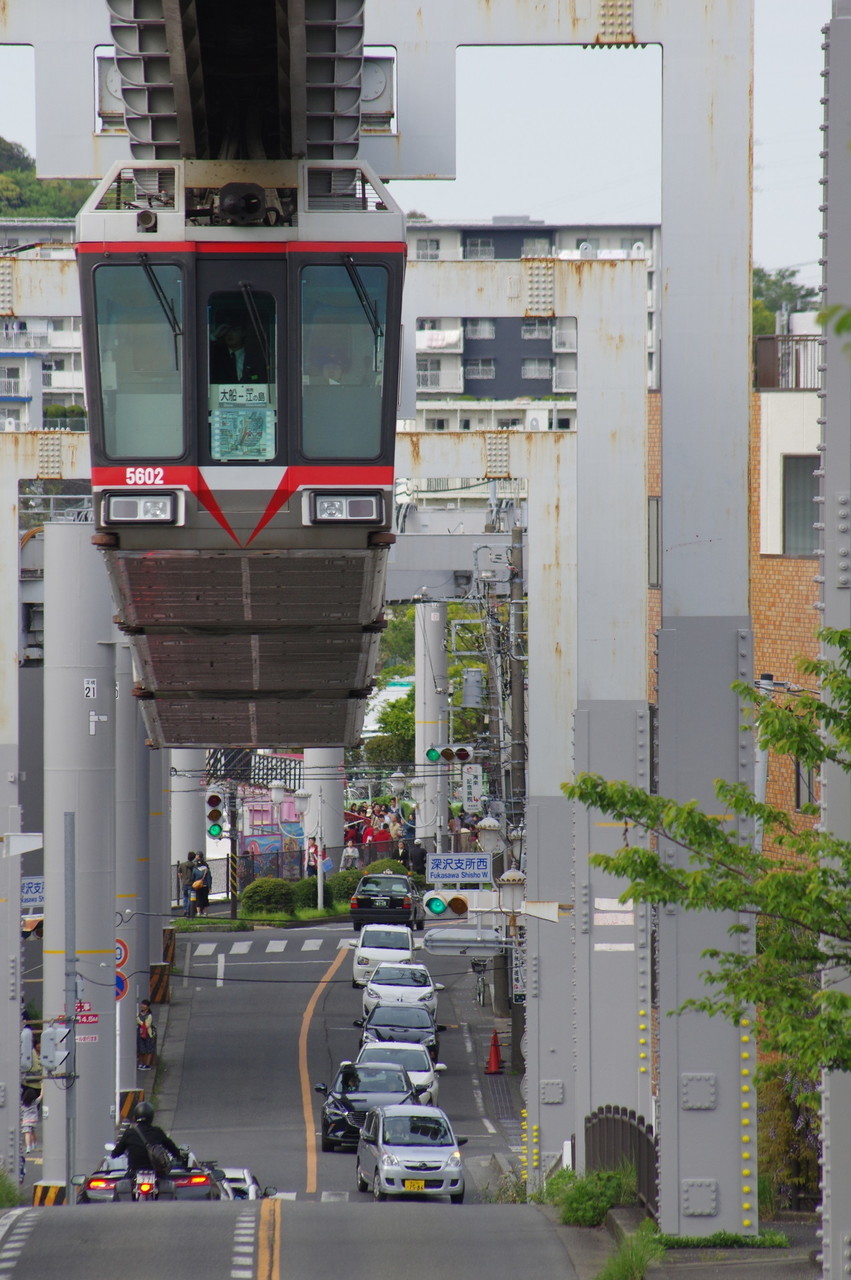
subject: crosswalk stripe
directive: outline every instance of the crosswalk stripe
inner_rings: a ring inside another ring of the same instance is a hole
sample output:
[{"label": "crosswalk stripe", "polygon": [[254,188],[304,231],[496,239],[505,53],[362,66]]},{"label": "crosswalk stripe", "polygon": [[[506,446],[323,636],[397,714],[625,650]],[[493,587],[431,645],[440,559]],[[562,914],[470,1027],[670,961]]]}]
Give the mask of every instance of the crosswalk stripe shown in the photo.
[{"label": "crosswalk stripe", "polygon": [[197,956],[204,956],[211,955],[215,952],[217,944],[215,943],[199,943],[194,949],[194,954]]},{"label": "crosswalk stripe", "polygon": [[232,944],[230,950],[230,954],[245,954],[252,948],[252,941],[237,941]]},{"label": "crosswalk stripe", "polygon": [[285,948],[287,944],[287,939],[278,939],[276,940],[270,940],[267,944],[266,949],[267,953],[271,953],[282,952]]},{"label": "crosswalk stripe", "polygon": [[304,940],[302,947],[302,951],[311,951],[318,950],[322,944],[322,938],[309,938]]},{"label": "crosswalk stripe", "polygon": [[323,1191],[321,1194],[321,1202],[347,1202],[349,1199],[349,1192],[327,1191]]}]

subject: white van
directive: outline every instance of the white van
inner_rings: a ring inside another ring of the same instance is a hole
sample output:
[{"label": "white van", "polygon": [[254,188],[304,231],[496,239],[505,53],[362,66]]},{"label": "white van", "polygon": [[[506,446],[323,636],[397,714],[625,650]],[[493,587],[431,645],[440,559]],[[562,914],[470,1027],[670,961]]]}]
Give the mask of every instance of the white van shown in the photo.
[{"label": "white van", "polygon": [[353,956],[352,985],[357,988],[365,986],[378,965],[385,962],[396,963],[412,962],[415,957],[416,946],[412,930],[407,925],[382,924],[374,923],[364,925],[359,932]]}]

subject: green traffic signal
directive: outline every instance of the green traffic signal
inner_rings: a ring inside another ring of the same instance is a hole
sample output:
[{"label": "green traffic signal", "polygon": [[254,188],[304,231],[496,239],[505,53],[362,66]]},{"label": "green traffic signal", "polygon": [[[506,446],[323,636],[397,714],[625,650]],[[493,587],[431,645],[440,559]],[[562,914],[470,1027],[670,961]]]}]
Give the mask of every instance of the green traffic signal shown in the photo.
[{"label": "green traffic signal", "polygon": [[446,899],[440,893],[432,892],[425,895],[423,901],[425,911],[434,916],[440,916],[446,913],[448,906]]},{"label": "green traffic signal", "polygon": [[438,762],[441,758],[440,748],[431,745],[426,751],[426,759],[430,762]]},{"label": "green traffic signal", "polygon": [[223,827],[222,820],[223,814],[221,806],[222,804],[222,798],[217,794],[209,794],[206,799],[207,809],[208,835],[213,838],[218,838],[222,836],[223,832]]}]

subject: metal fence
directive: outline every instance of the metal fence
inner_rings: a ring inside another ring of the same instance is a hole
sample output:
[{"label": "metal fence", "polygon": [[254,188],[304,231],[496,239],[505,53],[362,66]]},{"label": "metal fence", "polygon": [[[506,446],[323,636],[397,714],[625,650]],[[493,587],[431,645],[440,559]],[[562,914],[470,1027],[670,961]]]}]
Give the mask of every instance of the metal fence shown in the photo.
[{"label": "metal fence", "polygon": [[768,335],[754,338],[754,385],[757,390],[818,390],[820,385],[820,371],[822,338],[816,335]]},{"label": "metal fence", "polygon": [[637,1176],[638,1202],[655,1218],[658,1210],[658,1149],[653,1127],[633,1111],[618,1106],[608,1105],[599,1108],[585,1119],[586,1170],[616,1169],[623,1163],[634,1165]]}]

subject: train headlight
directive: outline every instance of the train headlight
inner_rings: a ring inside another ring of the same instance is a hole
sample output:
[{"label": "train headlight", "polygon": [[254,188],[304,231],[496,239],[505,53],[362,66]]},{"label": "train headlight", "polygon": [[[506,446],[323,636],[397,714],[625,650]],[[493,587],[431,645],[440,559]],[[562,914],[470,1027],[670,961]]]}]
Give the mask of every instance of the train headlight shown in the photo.
[{"label": "train headlight", "polygon": [[312,523],[347,522],[351,523],[382,524],[384,520],[384,509],[383,496],[379,493],[363,494],[313,493],[310,506]]},{"label": "train headlight", "polygon": [[141,492],[131,493],[105,493],[103,500],[102,512],[104,525],[135,523],[175,523],[177,515],[177,494],[170,493],[145,494]]}]

